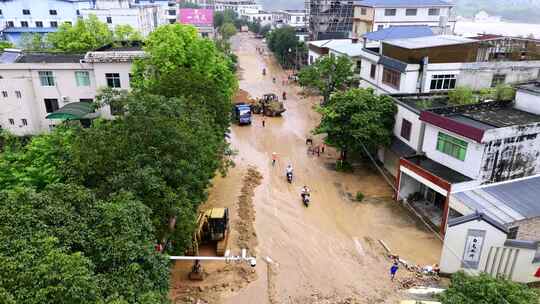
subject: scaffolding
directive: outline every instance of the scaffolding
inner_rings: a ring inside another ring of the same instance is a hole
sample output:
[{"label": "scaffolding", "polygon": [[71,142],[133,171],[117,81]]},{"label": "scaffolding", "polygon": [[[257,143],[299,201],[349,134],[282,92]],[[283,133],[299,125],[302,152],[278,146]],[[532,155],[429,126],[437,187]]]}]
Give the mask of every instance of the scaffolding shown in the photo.
[{"label": "scaffolding", "polygon": [[329,39],[348,38],[351,36],[353,24],[354,6],[355,1],[329,0],[306,0],[305,3],[306,14],[309,23],[308,28],[311,40]]}]

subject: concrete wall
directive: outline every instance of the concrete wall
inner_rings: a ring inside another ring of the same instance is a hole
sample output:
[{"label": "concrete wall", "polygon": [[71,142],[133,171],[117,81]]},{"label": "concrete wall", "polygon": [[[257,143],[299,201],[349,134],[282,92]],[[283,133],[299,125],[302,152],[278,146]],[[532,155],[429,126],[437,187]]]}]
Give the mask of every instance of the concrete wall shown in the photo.
[{"label": "concrete wall", "polygon": [[[471,140],[446,130],[441,129],[430,124],[426,124],[423,149],[427,157],[458,172],[473,179],[475,179],[479,177],[481,163],[484,151],[482,145]],[[437,141],[439,132],[440,132],[450,135],[467,142],[468,144],[466,156],[464,162],[444,153],[440,152],[436,149]]]},{"label": "concrete wall", "polygon": [[444,244],[441,255],[440,263],[441,272],[446,273],[454,273],[462,269],[462,261],[464,254],[467,238],[468,231],[471,230],[485,231],[485,236],[483,239],[483,244],[481,253],[479,257],[479,266],[475,269],[467,269],[467,272],[473,274],[478,274],[484,270],[488,257],[488,253],[491,247],[503,245],[506,239],[506,234],[484,221],[473,220],[472,221],[455,226],[447,228],[444,240]]},{"label": "concrete wall", "polygon": [[503,128],[491,129],[486,131],[482,140],[485,143],[483,149],[483,156],[481,160],[481,169],[479,177],[482,182],[486,183],[503,181],[532,175],[540,172],[540,123],[535,124],[514,126]]},{"label": "concrete wall", "polygon": [[525,82],[537,79],[540,71],[540,61],[507,61],[505,62],[478,62],[464,63],[461,68],[461,72],[458,81],[458,85],[468,86],[475,90],[483,88],[491,87],[494,74],[502,74],[506,75],[505,83],[514,83]]},{"label": "concrete wall", "polygon": [[374,17],[376,23],[388,24],[389,25],[392,23],[407,23],[409,24],[414,23],[430,25],[438,25],[440,21],[440,16],[447,16],[451,22],[450,13],[450,7],[433,7],[441,9],[439,15],[430,16],[428,13],[429,9],[428,7],[417,7],[417,16],[406,16],[406,8],[397,8],[396,15],[394,16],[385,16],[385,8],[376,8]]},{"label": "concrete wall", "polygon": [[101,21],[107,23],[107,19],[109,16],[112,20],[112,23],[108,23],[109,27],[113,30],[116,25],[129,25],[136,29],[144,36],[148,35],[151,32],[159,25],[167,23],[165,12],[161,7],[156,5],[157,6],[145,6],[128,8],[106,9],[84,9],[80,11],[83,18],[87,18],[91,15],[95,15]]},{"label": "concrete wall", "polygon": [[508,228],[514,227],[518,227],[518,231],[516,239],[523,240],[535,241],[540,240],[540,217],[536,217],[532,218],[526,219],[509,224]]},{"label": "concrete wall", "polygon": [[[20,79],[0,79],[0,89],[8,93],[8,97],[4,97],[0,94],[0,102],[1,106],[0,117],[0,125],[2,129],[6,129],[10,132],[16,135],[24,135],[33,134],[39,132],[40,126],[40,120],[37,112],[37,108],[33,106],[35,98],[33,92],[32,81],[28,78],[21,77]],[[21,119],[27,119],[28,125],[24,126]],[[16,91],[21,92],[21,99],[16,96]],[[10,123],[11,118],[15,124],[11,125]]]},{"label": "concrete wall", "polygon": [[516,93],[516,97],[514,107],[520,110],[532,113],[540,116],[540,93],[536,94],[528,91],[518,89]]},{"label": "concrete wall", "polygon": [[[405,143],[410,147],[418,152],[421,152],[423,139],[423,123],[419,119],[419,114],[418,114],[403,106],[404,105],[397,104],[397,112],[395,116],[395,122],[393,131],[395,136]],[[401,136],[401,131],[403,119],[407,120],[412,124],[411,128],[411,132],[410,139],[406,139]]]}]

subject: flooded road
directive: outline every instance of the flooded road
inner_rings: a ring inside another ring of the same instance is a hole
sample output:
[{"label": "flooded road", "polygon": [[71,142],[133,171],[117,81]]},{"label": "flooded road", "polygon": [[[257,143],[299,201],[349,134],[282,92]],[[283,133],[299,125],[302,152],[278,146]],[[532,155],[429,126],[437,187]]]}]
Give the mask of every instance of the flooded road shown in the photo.
[{"label": "flooded road", "polygon": [[[210,200],[215,202],[237,197],[242,177],[248,166],[255,168],[262,174],[262,180],[254,192],[255,226],[258,247],[249,249],[257,255],[256,278],[239,291],[228,293],[221,301],[228,303],[339,303],[345,299],[353,298],[353,303],[395,303],[401,296],[396,285],[389,280],[390,263],[378,241],[382,240],[401,258],[422,265],[438,263],[442,243],[392,200],[392,190],[371,166],[356,168],[354,173],[339,173],[332,169],[337,153],[329,149],[319,157],[307,153],[306,137],[317,124],[320,118],[313,108],[319,98],[304,98],[299,95],[300,87],[281,84],[286,74],[267,53],[263,56],[255,50],[263,46],[261,40],[257,40],[243,32],[232,38],[233,49],[238,56],[241,70],[240,88],[256,98],[268,92],[280,96],[283,91],[287,91],[286,110],[282,117],[273,118],[265,117],[265,127],[262,126],[262,116],[255,114],[252,126],[232,126],[231,146],[239,152],[235,159],[236,166],[227,178],[218,177],[210,194]],[[312,189],[312,204],[307,208],[303,207],[299,193],[304,184]],[[294,181],[290,185],[285,178],[285,168],[289,163],[294,166]],[[355,202],[350,199],[360,190],[365,196],[364,202]],[[271,160],[273,151],[279,156],[274,167]],[[397,277],[405,274],[406,270],[399,270]],[[315,144],[321,144],[320,138],[314,137]],[[266,77],[261,74],[264,67],[267,71]],[[271,81],[273,77],[277,78],[276,84]]]}]

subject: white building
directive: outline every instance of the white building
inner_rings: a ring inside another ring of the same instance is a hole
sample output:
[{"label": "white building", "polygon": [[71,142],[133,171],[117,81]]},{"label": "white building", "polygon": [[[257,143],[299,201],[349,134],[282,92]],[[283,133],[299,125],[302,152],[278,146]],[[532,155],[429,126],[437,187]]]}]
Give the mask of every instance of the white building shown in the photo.
[{"label": "white building", "polygon": [[258,4],[255,0],[216,0],[214,4],[214,9],[217,11],[231,10],[237,13],[239,17],[243,17],[247,15],[256,14],[263,10],[262,5]]},{"label": "white building", "polygon": [[454,5],[448,1],[438,0],[413,0],[403,1],[381,0],[364,0],[357,3],[354,8],[353,37],[359,37],[368,32],[379,30],[393,26],[416,25],[426,25],[431,27],[435,33],[442,34],[452,34],[454,30],[456,19],[453,12]]},{"label": "white building", "polygon": [[[18,135],[38,134],[49,130],[58,124],[57,120],[46,119],[47,115],[51,114],[67,104],[77,102],[92,102],[100,88],[107,87],[122,89],[130,89],[130,73],[132,60],[143,55],[139,47],[124,47],[120,48],[108,47],[100,51],[92,52],[82,55],[60,54],[25,53],[16,50],[5,50],[0,56],[0,101],[2,105],[0,109],[0,127],[12,133]],[[110,107],[106,106],[98,110],[96,114],[108,118],[112,117]]]},{"label": "white building", "polygon": [[[167,23],[173,24],[177,22],[178,18],[178,13],[179,5],[176,0],[132,0],[132,5],[138,6],[157,5],[161,6],[163,13],[163,18],[165,18]],[[193,0],[192,2],[196,4],[203,8],[206,8],[208,4],[206,0]]]},{"label": "white building", "polygon": [[160,25],[167,23],[167,10],[164,10],[163,7],[157,4],[151,4],[145,5],[141,4],[137,5],[132,5],[129,0],[112,0],[108,1],[104,0],[96,1],[96,7],[78,10],[83,18],[87,18],[91,15],[95,15],[99,20],[108,24],[111,29],[118,25],[129,25],[140,32],[143,36],[147,36],[151,32]]},{"label": "white building", "polygon": [[243,16],[244,19],[250,22],[257,22],[261,24],[263,26],[269,25],[273,25],[274,24],[273,19],[273,14],[269,12],[264,11],[260,11],[254,14],[250,13]]},{"label": "white building", "polygon": [[308,22],[306,12],[305,10],[281,10],[274,13],[274,22],[276,27],[289,26],[294,27],[301,30],[306,30]]}]

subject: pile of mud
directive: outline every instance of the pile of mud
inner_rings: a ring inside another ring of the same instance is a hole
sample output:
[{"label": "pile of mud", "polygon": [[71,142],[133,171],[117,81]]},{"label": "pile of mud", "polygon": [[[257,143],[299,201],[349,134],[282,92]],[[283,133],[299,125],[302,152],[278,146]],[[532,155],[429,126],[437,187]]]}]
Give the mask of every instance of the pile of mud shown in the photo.
[{"label": "pile of mud", "polygon": [[248,92],[241,89],[239,89],[236,94],[234,98],[234,102],[237,103],[242,103],[251,104],[255,103],[255,101],[250,95]]},{"label": "pile of mud", "polygon": [[253,204],[254,189],[261,184],[262,176],[255,168],[249,167],[246,175],[243,180],[243,186],[241,190],[241,193],[238,199],[238,215],[240,219],[237,225],[234,227],[239,235],[236,241],[238,247],[252,252],[257,245],[257,236],[254,225],[255,217],[255,210]]}]

